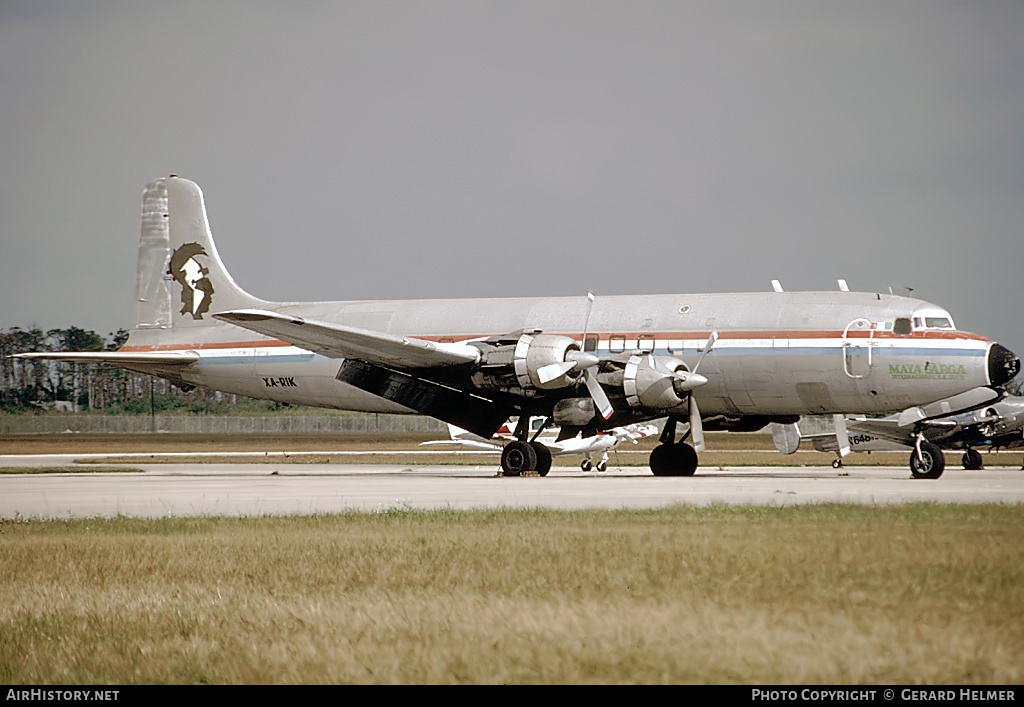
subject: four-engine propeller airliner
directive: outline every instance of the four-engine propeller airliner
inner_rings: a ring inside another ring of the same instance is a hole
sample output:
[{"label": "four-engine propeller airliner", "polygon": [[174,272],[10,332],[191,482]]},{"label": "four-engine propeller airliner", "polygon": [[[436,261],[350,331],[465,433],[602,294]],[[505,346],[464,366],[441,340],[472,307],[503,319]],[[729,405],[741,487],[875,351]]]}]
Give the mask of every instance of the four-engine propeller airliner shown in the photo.
[{"label": "four-engine propeller airliner", "polygon": [[[796,292],[329,302],[269,302],[249,295],[231,279],[214,246],[201,191],[195,183],[173,175],[150,183],[144,191],[137,277],[136,318],[126,345],[118,352],[25,354],[39,358],[102,362],[166,378],[185,389],[200,386],[258,398],[348,410],[427,414],[489,439],[510,416],[542,416],[559,426],[565,439],[659,418],[668,418],[649,463],[655,476],[693,475],[706,429],[757,430],[772,421],[789,423],[806,414],[843,413],[880,414],[903,411],[979,387],[1003,385],[1017,373],[1020,363],[1014,353],[986,338],[957,330],[947,310],[920,300],[886,294],[848,292]],[[506,476],[534,470],[539,462],[536,443],[523,423],[501,455]]]}]

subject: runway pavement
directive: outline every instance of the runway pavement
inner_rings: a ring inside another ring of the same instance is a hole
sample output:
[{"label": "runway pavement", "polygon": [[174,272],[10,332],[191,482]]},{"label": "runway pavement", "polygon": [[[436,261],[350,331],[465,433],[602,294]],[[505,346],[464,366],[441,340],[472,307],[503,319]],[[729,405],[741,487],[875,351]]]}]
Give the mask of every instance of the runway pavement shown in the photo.
[{"label": "runway pavement", "polygon": [[[493,508],[600,509],[639,509],[681,504],[697,506],[740,504],[771,506],[829,502],[887,504],[927,501],[947,503],[1024,503],[1024,471],[1010,467],[968,472],[952,467],[938,480],[914,480],[906,467],[771,467],[701,468],[693,478],[660,478],[639,467],[610,468],[607,472],[582,472],[576,467],[554,468],[547,477],[501,478],[495,466],[426,466],[280,463],[244,464],[133,464],[143,472],[121,472],[0,475],[0,518],[81,518],[122,515],[134,517],[245,516],[442,509],[461,510]],[[66,465],[86,455],[0,455],[0,467]]]}]

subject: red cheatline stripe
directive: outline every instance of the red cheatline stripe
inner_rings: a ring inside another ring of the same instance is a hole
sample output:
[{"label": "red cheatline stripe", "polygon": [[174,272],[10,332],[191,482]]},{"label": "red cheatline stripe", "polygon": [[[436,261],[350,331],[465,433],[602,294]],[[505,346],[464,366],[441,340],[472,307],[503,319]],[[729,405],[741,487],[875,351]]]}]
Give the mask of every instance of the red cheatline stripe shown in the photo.
[{"label": "red cheatline stripe", "polygon": [[[123,352],[172,351],[181,350],[220,350],[231,349],[287,347],[293,344],[279,340],[257,340],[249,341],[194,343],[179,343],[151,346],[126,346],[119,350]],[[909,335],[896,335],[891,332],[875,331],[852,331],[847,334],[847,339],[904,340],[962,340],[988,342],[988,338],[965,332],[932,331],[920,332]],[[719,332],[719,340],[770,339],[843,339],[842,331],[729,331]],[[629,341],[642,337],[646,340],[706,340],[710,332],[628,332],[608,334],[600,333],[600,340],[607,341],[611,336]],[[429,335],[410,337],[427,341],[456,343],[461,341],[484,338],[489,335],[472,335],[444,336]],[[580,334],[558,334],[578,339]]]}]

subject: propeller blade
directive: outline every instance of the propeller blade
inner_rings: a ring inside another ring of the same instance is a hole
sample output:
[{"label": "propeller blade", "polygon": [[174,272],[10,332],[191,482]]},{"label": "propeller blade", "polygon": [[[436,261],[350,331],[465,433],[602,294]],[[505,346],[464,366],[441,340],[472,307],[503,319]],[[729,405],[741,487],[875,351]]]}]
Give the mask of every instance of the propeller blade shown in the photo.
[{"label": "propeller blade", "polygon": [[718,337],[718,331],[713,331],[709,337],[697,362],[693,369],[693,373],[697,371],[704,358],[711,350],[716,342]]},{"label": "propeller blade", "polygon": [[545,384],[567,373],[577,367],[577,361],[565,361],[563,362],[550,364],[537,369],[538,378],[541,384]]},{"label": "propeller blade", "polygon": [[585,370],[585,379],[587,387],[602,418],[607,420],[614,412],[612,407],[606,395],[597,378],[597,371],[592,367]]},{"label": "propeller blade", "polygon": [[587,296],[588,300],[586,307],[586,311],[583,332],[583,338],[582,345],[585,350],[586,342],[586,337],[588,332],[589,322],[595,298],[593,291],[589,291]]},{"label": "propeller blade", "polygon": [[564,361],[547,365],[538,369],[537,374],[541,384],[545,384],[575,369],[584,370],[600,363],[600,359],[592,354],[580,352],[580,351],[571,350],[566,352]]},{"label": "propeller blade", "polygon": [[705,449],[705,445],[704,436],[701,418],[697,403],[692,392],[689,397],[689,421],[694,450],[702,453]]}]

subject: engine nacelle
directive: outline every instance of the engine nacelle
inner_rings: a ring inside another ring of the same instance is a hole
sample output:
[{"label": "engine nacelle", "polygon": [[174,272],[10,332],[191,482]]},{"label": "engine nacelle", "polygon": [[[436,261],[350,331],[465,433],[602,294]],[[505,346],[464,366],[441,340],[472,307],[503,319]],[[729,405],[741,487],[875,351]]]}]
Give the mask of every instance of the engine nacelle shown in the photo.
[{"label": "engine nacelle", "polygon": [[540,372],[544,367],[566,364],[568,352],[580,352],[579,345],[569,337],[536,333],[524,333],[513,339],[508,338],[491,340],[474,344],[481,349],[481,359],[478,369],[473,375],[473,382],[482,387],[494,390],[508,391],[518,388],[525,392],[563,388],[577,382],[581,373],[578,366],[560,372],[557,368],[546,370],[547,376],[542,376]]},{"label": "engine nacelle", "polygon": [[627,361],[623,372],[622,387],[628,404],[634,408],[644,408],[660,410],[669,410],[687,402],[687,391],[685,383],[679,379],[662,371],[657,370],[656,365],[673,372],[689,372],[686,364],[680,359],[673,357],[655,357],[651,355],[632,355]]},{"label": "engine nacelle", "polygon": [[514,367],[517,378],[524,388],[533,387],[540,389],[555,389],[567,386],[575,382],[580,374],[578,370],[571,370],[545,382],[541,380],[538,371],[546,365],[565,363],[567,351],[580,351],[579,346],[574,340],[568,337],[553,335],[535,335],[525,334],[519,339],[514,352]]}]

